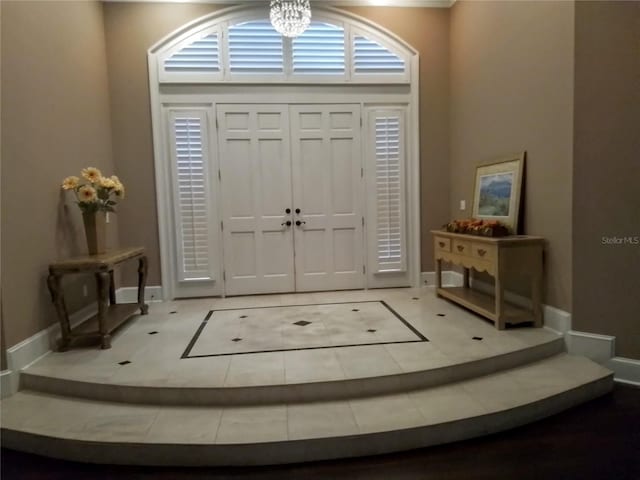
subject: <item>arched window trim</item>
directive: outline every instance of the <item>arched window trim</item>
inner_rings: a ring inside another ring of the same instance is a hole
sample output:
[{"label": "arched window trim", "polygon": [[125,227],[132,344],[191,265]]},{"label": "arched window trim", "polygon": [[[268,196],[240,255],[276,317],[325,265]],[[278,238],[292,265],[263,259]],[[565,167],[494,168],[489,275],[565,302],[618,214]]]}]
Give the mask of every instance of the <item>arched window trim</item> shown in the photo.
[{"label": "arched window trim", "polygon": [[[264,20],[268,18],[268,10],[262,7],[230,7],[202,18],[169,35],[152,47],[149,51],[150,56],[154,56],[158,82],[165,84],[253,83],[342,84],[409,84],[411,80],[412,57],[418,53],[392,33],[352,14],[329,7],[315,7],[312,21],[328,23],[343,28],[345,35],[345,74],[326,74],[292,73],[292,43],[290,39],[283,39],[284,73],[231,73],[229,68],[228,31],[229,26],[254,20]],[[219,51],[220,71],[215,72],[167,72],[164,67],[164,62],[174,54],[198,39],[211,34],[217,35]],[[355,35],[360,35],[381,45],[404,61],[405,68],[403,73],[379,74],[369,74],[355,73],[353,61]]]}]

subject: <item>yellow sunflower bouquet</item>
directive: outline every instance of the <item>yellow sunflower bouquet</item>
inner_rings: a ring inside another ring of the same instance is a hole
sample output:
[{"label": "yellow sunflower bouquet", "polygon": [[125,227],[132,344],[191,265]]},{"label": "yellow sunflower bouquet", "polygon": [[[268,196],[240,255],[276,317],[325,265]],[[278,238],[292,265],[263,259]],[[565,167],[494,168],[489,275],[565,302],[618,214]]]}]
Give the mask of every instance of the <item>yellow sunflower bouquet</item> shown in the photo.
[{"label": "yellow sunflower bouquet", "polygon": [[92,167],[82,169],[81,175],[85,181],[76,176],[69,176],[62,181],[62,190],[73,190],[76,196],[78,205],[83,213],[108,212],[115,212],[115,207],[118,199],[123,199],[125,195],[125,188],[117,176],[106,177],[102,175],[99,169]]}]

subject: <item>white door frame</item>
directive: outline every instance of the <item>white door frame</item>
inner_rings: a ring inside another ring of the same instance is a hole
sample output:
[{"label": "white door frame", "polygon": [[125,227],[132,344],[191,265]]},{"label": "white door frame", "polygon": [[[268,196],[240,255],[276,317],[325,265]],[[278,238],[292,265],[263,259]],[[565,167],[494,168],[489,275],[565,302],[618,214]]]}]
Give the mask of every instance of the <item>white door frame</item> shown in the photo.
[{"label": "white door frame", "polygon": [[[176,251],[172,200],[168,194],[171,190],[169,143],[167,139],[165,111],[167,106],[184,106],[207,107],[215,114],[216,104],[251,103],[309,104],[338,103],[360,104],[362,113],[369,107],[407,106],[407,242],[409,283],[416,287],[420,285],[421,264],[420,205],[419,57],[416,50],[387,30],[362,17],[335,9],[326,9],[326,13],[357,26],[360,30],[370,32],[386,39],[405,50],[410,73],[408,83],[378,83],[375,77],[357,84],[312,84],[308,85],[255,83],[251,85],[232,83],[161,84],[160,80],[159,59],[176,39],[184,38],[190,31],[217,14],[211,14],[189,23],[166,36],[149,49],[148,58],[156,188],[157,212],[159,236],[162,296],[166,301],[175,298],[176,288]],[[221,274],[211,290],[211,295],[226,295]],[[220,183],[215,177],[212,181],[213,195],[218,196]],[[216,132],[209,132],[213,145],[217,138]],[[217,201],[216,213],[220,219],[221,212]],[[216,156],[213,169],[218,169],[218,160]],[[225,9],[220,18],[233,10]],[[367,288],[383,285],[371,285],[367,282]],[[221,237],[217,241],[221,245]]]}]

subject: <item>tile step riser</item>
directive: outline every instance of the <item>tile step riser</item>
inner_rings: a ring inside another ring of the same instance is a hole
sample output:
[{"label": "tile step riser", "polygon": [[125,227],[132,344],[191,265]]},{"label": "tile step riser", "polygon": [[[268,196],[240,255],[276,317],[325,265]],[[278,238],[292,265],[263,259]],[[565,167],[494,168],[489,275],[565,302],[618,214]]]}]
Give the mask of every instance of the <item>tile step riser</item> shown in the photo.
[{"label": "tile step riser", "polygon": [[80,440],[55,438],[16,430],[2,429],[3,447],[66,460],[93,463],[156,466],[242,466],[279,464],[326,460],[390,453],[454,442],[504,431],[542,419],[608,393],[613,387],[613,376],[609,375],[555,395],[514,408],[486,415],[467,418],[451,422],[408,429],[341,437],[331,437],[319,439],[233,445],[195,445],[173,444],[89,442]]},{"label": "tile step riser", "polygon": [[27,372],[21,373],[21,388],[50,394],[104,401],[134,404],[199,406],[252,405],[261,405],[342,400],[405,392],[461,381],[520,366],[550,357],[564,351],[564,342],[559,338],[553,341],[509,353],[470,362],[429,370],[386,376],[325,382],[284,385],[237,387],[202,387],[198,388],[103,384],[77,381],[31,374]]}]

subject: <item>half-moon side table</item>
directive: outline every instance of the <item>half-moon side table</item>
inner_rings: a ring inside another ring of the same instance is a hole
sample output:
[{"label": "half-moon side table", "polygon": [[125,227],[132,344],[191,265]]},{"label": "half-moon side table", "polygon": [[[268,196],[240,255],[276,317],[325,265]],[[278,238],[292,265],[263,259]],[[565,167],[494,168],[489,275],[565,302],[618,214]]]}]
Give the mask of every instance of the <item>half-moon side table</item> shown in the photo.
[{"label": "half-moon side table", "polygon": [[[144,248],[140,247],[132,247],[113,250],[101,254],[78,257],[54,263],[49,266],[48,286],[56,309],[61,329],[61,342],[59,346],[59,351],[65,351],[75,342],[82,339],[99,338],[102,350],[111,348],[111,333],[115,330],[139,310],[142,315],[147,315],[148,307],[144,302],[144,293],[146,282],[148,263]],[[96,277],[98,313],[78,326],[71,328],[69,317],[64,298],[62,280],[65,275],[72,274],[92,274]],[[138,259],[138,294],[136,303],[117,304],[115,296],[114,271],[115,267],[125,262]],[[96,319],[98,331],[94,330]]]}]

